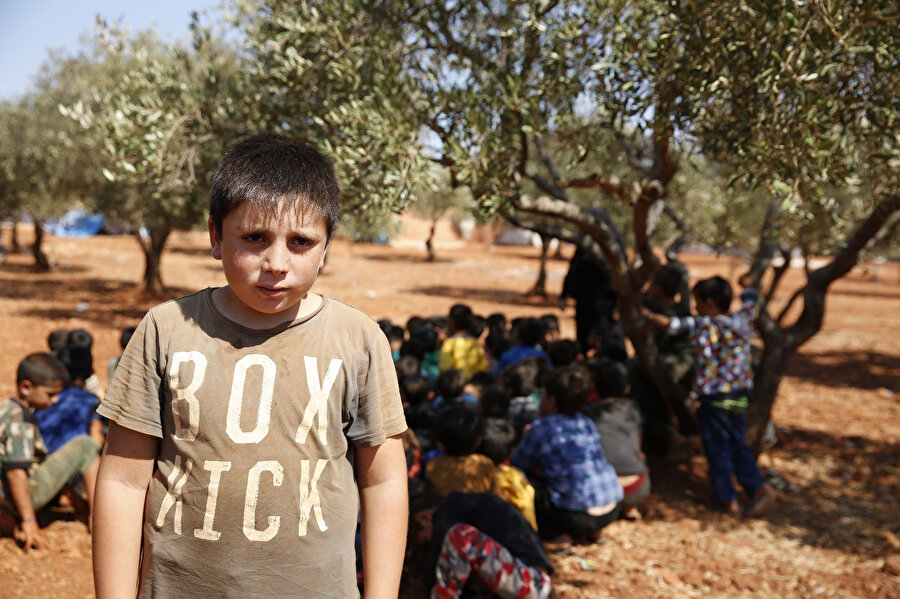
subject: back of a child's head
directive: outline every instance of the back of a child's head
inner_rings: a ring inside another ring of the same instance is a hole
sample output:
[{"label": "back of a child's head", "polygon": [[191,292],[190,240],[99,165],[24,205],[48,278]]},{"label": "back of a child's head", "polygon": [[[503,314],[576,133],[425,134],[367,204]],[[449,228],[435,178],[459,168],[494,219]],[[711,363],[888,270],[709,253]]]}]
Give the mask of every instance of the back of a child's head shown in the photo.
[{"label": "back of a child's head", "polygon": [[505,389],[514,397],[528,396],[543,385],[548,369],[545,359],[535,356],[529,356],[505,368],[501,373],[500,379]]},{"label": "back of a child's head", "polygon": [[448,319],[448,323],[453,332],[469,331],[471,320],[473,313],[470,307],[465,304],[459,303],[454,305],[449,309]]},{"label": "back of a child's head", "polygon": [[442,407],[435,416],[434,423],[434,436],[437,441],[442,444],[446,454],[450,456],[463,456],[471,454],[476,450],[482,435],[482,420],[475,406],[467,402],[459,402]]},{"label": "back of a child's head", "polygon": [[403,342],[400,348],[400,357],[410,356],[421,362],[428,350],[424,341],[420,337],[414,336]]},{"label": "back of a child's head", "polygon": [[419,374],[421,368],[420,361],[414,357],[409,355],[405,355],[400,357],[395,363],[398,379],[402,380],[409,376]]},{"label": "back of a child's head", "polygon": [[619,398],[624,397],[628,390],[629,384],[628,371],[626,365],[619,361],[607,359],[600,359],[594,367],[594,387],[597,393],[600,398]]},{"label": "back of a child's head", "polygon": [[669,299],[674,299],[676,295],[680,292],[684,284],[684,274],[681,268],[674,264],[667,264],[660,267],[653,276],[651,283],[656,286],[663,295]]},{"label": "back of a child's head", "polygon": [[22,359],[18,365],[16,373],[16,384],[19,385],[27,380],[34,385],[50,386],[59,383],[68,383],[68,373],[65,365],[56,357],[49,353],[41,352],[31,354]]},{"label": "back of a child's head", "polygon": [[413,407],[427,403],[432,390],[427,378],[419,374],[410,374],[403,378],[401,384],[406,401]]},{"label": "back of a child's head", "polygon": [[714,276],[709,278],[698,281],[694,286],[692,292],[696,298],[702,301],[712,300],[721,312],[728,312],[733,298],[733,291],[729,282],[720,276]]},{"label": "back of a child's head", "polygon": [[66,367],[68,374],[69,380],[74,381],[80,380],[85,382],[93,373],[93,364],[91,352],[88,348],[76,345],[67,345],[58,352],[57,357]]},{"label": "back of a child's head", "polygon": [[87,330],[81,329],[76,329],[69,332],[69,334],[66,339],[65,346],[71,346],[82,347],[91,350],[93,342],[93,337]]},{"label": "back of a child's head", "polygon": [[464,372],[458,369],[448,369],[439,373],[435,382],[435,391],[446,401],[452,401],[462,396],[466,382],[466,378]]},{"label": "back of a child's head", "polygon": [[296,140],[273,134],[265,134],[251,137],[240,142],[229,150],[221,160],[213,177],[210,206],[210,218],[217,232],[221,234],[224,218],[242,203],[248,203],[264,214],[278,216],[288,206],[324,219],[328,240],[332,235],[340,219],[339,186],[331,166],[315,148]]},{"label": "back of a child's head", "polygon": [[520,345],[532,347],[538,345],[542,341],[544,334],[544,328],[539,319],[529,317],[522,320],[515,328],[514,333]]},{"label": "back of a child's head", "polygon": [[67,329],[62,328],[51,331],[47,339],[47,343],[51,353],[55,353],[62,349],[66,345],[68,336],[70,331]]},{"label": "back of a child's head", "polygon": [[123,329],[120,338],[120,347],[124,350],[127,346],[136,331],[136,327],[127,327]]},{"label": "back of a child's head", "polygon": [[416,335],[420,329],[424,326],[430,326],[429,322],[423,318],[419,316],[411,316],[406,323],[406,330],[409,337]]},{"label": "back of a child's head", "polygon": [[556,401],[557,409],[559,413],[571,416],[578,413],[584,404],[591,389],[591,378],[587,370],[579,365],[575,364],[557,369],[550,373],[545,388],[545,392]]},{"label": "back of a child's head", "polygon": [[506,418],[511,400],[509,393],[501,386],[495,384],[490,386],[485,387],[479,400],[479,404],[481,407],[482,415],[486,418]]},{"label": "back of a child's head", "polygon": [[402,327],[395,325],[391,325],[385,333],[388,339],[389,343],[394,344],[398,344],[404,342],[404,335],[405,331]]},{"label": "back of a child's head", "polygon": [[476,338],[480,338],[486,328],[486,322],[485,318],[474,313],[469,320],[468,330],[469,334]]},{"label": "back of a child's head", "polygon": [[559,339],[549,344],[545,351],[550,358],[555,368],[566,366],[575,362],[578,356],[578,345],[576,341],[571,339]]},{"label": "back of a child's head", "polygon": [[545,333],[552,331],[558,332],[560,329],[558,316],[551,314],[547,314],[542,316],[538,319],[543,328]]},{"label": "back of a child's head", "polygon": [[506,316],[502,313],[492,313],[486,319],[488,328],[491,333],[499,332],[500,333],[506,334],[507,330],[507,321]]},{"label": "back of a child's head", "polygon": [[479,447],[478,452],[488,457],[497,465],[503,464],[510,456],[515,445],[516,433],[512,424],[504,418],[485,418],[484,422],[482,439]]}]

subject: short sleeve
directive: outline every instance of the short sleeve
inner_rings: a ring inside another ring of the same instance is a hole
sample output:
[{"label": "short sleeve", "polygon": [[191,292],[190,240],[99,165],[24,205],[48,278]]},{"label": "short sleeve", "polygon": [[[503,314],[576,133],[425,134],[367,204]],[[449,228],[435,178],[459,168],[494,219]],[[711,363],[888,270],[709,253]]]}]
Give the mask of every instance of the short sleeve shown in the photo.
[{"label": "short sleeve", "polygon": [[109,388],[97,410],[99,414],[126,428],[159,438],[163,436],[161,409],[162,379],[160,368],[160,352],[159,333],[152,311],[149,311],[137,328],[123,354]]},{"label": "short sleeve", "polygon": [[667,333],[671,335],[682,335],[691,333],[695,330],[696,320],[692,317],[680,317],[676,316],[671,318]]},{"label": "short sleeve", "polygon": [[381,445],[387,438],[404,432],[407,428],[402,405],[396,371],[391,355],[389,343],[383,332],[379,328],[371,340],[359,369],[358,380],[358,396],[356,404],[356,413],[346,435],[355,444],[366,447]]},{"label": "short sleeve", "polygon": [[18,469],[26,469],[30,468],[35,459],[35,433],[36,427],[32,424],[24,421],[10,422],[7,427],[5,443],[5,454],[3,464],[3,470]]}]

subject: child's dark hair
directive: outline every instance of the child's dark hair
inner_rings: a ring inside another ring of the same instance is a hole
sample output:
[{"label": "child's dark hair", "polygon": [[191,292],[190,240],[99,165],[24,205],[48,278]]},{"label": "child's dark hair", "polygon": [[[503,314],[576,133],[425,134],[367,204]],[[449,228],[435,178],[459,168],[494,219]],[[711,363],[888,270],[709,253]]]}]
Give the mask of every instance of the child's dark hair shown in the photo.
[{"label": "child's dark hair", "polygon": [[658,287],[667,298],[672,299],[681,291],[684,284],[684,274],[681,268],[673,264],[667,264],[660,267],[653,276],[652,283]]},{"label": "child's dark hair", "polygon": [[530,356],[520,360],[516,363],[504,368],[500,376],[501,382],[511,395],[518,397],[527,396],[543,385],[548,369],[546,361],[542,358],[535,356]]},{"label": "child's dark hair", "polygon": [[430,326],[427,320],[419,316],[411,316],[406,323],[406,330],[410,337],[416,335],[420,329],[424,326]]},{"label": "child's dark hair", "polygon": [[554,367],[560,367],[569,365],[576,361],[578,354],[578,345],[576,341],[571,339],[560,339],[550,343],[546,349],[547,356],[549,356]]},{"label": "child's dark hair", "polygon": [[120,339],[120,345],[123,350],[125,349],[136,331],[136,327],[127,327],[124,329],[122,331]]},{"label": "child's dark hair", "polygon": [[545,392],[556,401],[558,412],[565,415],[574,415],[580,411],[586,400],[591,388],[590,374],[582,367],[578,365],[571,365],[557,369],[550,373],[545,388]]},{"label": "child's dark hair", "polygon": [[435,384],[436,391],[443,399],[446,402],[455,400],[462,396],[467,381],[464,372],[458,369],[449,369],[439,373],[436,379]]},{"label": "child's dark hair", "polygon": [[397,341],[403,342],[404,338],[404,329],[401,327],[396,325],[392,325],[384,332],[390,343]]},{"label": "child's dark hair", "polygon": [[427,379],[420,374],[412,374],[404,377],[401,384],[406,400],[410,406],[416,406],[421,405],[427,402],[431,391],[431,387]]},{"label": "child's dark hair", "polygon": [[266,134],[248,138],[231,148],[220,161],[213,178],[210,205],[210,217],[217,232],[221,235],[224,218],[242,203],[246,202],[269,216],[278,214],[283,207],[299,202],[298,207],[324,219],[329,241],[340,219],[339,186],[331,166],[316,149],[299,141],[276,135]]},{"label": "child's dark hair", "polygon": [[607,359],[601,359],[594,367],[594,387],[597,393],[600,398],[619,398],[624,397],[627,392],[629,384],[628,371],[624,363],[618,361]]},{"label": "child's dark hair", "polygon": [[49,348],[52,353],[56,353],[66,345],[68,336],[70,331],[68,329],[60,328],[61,329],[56,329],[50,332],[47,339],[47,343]]},{"label": "child's dark hair", "polygon": [[484,431],[478,452],[487,456],[497,465],[503,464],[510,456],[515,444],[516,438],[515,430],[512,424],[507,420],[503,418],[485,418],[483,427]]},{"label": "child's dark hair", "polygon": [[499,332],[505,334],[507,327],[507,321],[506,316],[502,313],[492,313],[486,318],[487,326],[491,332]]},{"label": "child's dark hair", "polygon": [[461,304],[454,304],[450,309],[448,317],[449,323],[454,333],[455,332],[464,331],[468,332],[469,330],[473,313],[471,309],[468,305],[459,303]]},{"label": "child's dark hair", "polygon": [[504,389],[498,385],[491,385],[483,390],[479,401],[482,411],[482,415],[486,418],[506,418],[508,413],[511,400],[509,393]]},{"label": "child's dark hair", "polygon": [[522,320],[515,329],[515,335],[518,340],[520,345],[527,346],[535,346],[542,341],[544,334],[544,327],[538,319],[529,317]]},{"label": "child's dark hair", "polygon": [[68,384],[68,373],[64,364],[52,354],[40,352],[31,354],[22,359],[18,365],[16,375],[17,386],[26,380],[35,385],[52,385],[56,383]]},{"label": "child's dark hair", "polygon": [[68,375],[70,381],[80,380],[85,381],[93,374],[93,363],[90,349],[82,346],[74,345],[67,345],[58,352],[57,356],[67,369]]},{"label": "child's dark hair", "polygon": [[409,355],[401,356],[395,363],[395,367],[398,377],[401,381],[405,378],[412,375],[420,373],[420,361],[414,357]]},{"label": "child's dark hair", "polygon": [[473,314],[469,320],[468,331],[471,335],[477,339],[484,333],[486,326],[486,320],[481,315]]},{"label": "child's dark hair", "polygon": [[542,326],[545,333],[549,331],[558,331],[560,330],[558,317],[552,314],[547,314],[540,317],[539,321]]},{"label": "child's dark hair", "polygon": [[460,402],[441,407],[435,416],[434,423],[434,438],[443,445],[447,456],[464,456],[473,453],[478,446],[482,433],[482,422],[476,407],[467,402]]},{"label": "child's dark hair", "polygon": [[93,337],[87,330],[81,329],[77,329],[69,332],[68,337],[67,335],[65,346],[71,346],[82,347],[91,350],[93,342]]},{"label": "child's dark hair", "polygon": [[733,298],[733,291],[729,282],[720,276],[714,276],[697,282],[691,291],[698,300],[712,300],[721,312],[728,312]]}]

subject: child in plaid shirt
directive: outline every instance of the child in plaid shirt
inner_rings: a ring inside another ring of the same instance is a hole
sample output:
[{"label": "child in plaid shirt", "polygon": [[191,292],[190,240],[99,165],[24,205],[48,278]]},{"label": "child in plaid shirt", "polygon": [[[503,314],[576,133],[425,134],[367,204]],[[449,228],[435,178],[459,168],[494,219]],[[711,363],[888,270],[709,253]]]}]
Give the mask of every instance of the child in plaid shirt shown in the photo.
[{"label": "child in plaid shirt", "polygon": [[615,470],[605,459],[598,432],[593,422],[580,411],[591,389],[590,375],[580,366],[569,366],[552,371],[545,387],[541,410],[544,416],[533,422],[511,459],[511,464],[525,472],[535,488],[535,503],[539,534],[547,540],[565,540],[566,535],[578,543],[595,540],[601,529],[617,518],[623,497],[623,490],[617,479]]}]

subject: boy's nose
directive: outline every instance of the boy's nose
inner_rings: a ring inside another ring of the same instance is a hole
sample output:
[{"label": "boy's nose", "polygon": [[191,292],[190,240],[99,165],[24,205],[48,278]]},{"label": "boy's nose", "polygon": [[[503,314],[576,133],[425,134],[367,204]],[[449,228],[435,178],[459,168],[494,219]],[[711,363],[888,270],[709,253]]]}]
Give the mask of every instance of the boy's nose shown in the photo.
[{"label": "boy's nose", "polygon": [[274,272],[287,272],[290,258],[290,254],[288,248],[278,243],[271,245],[266,255],[266,259],[264,265],[267,270]]}]

